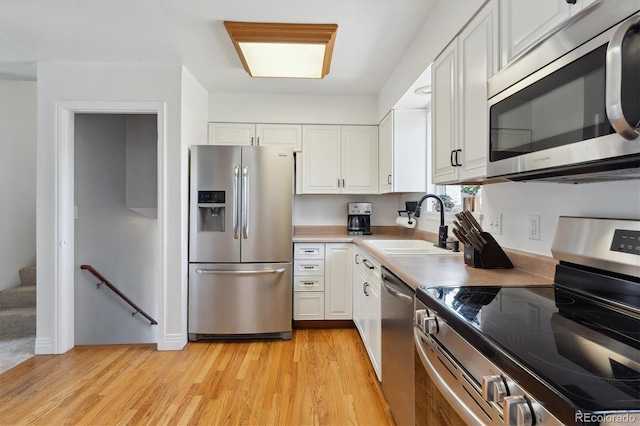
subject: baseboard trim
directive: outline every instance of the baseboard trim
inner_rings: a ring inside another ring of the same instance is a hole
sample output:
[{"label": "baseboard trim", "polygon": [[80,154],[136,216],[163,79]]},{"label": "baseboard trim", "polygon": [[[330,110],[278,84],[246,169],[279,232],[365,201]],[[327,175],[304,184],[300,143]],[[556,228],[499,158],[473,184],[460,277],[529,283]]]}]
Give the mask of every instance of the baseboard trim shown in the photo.
[{"label": "baseboard trim", "polygon": [[293,320],[293,329],[321,329],[344,328],[355,328],[355,323],[351,320]]},{"label": "baseboard trim", "polygon": [[35,354],[39,355],[50,354],[56,354],[54,342],[52,338],[36,338],[35,343]]},{"label": "baseboard trim", "polygon": [[157,349],[160,351],[177,351],[182,350],[186,346],[187,342],[186,336],[182,334],[166,334],[164,338],[158,341]]}]

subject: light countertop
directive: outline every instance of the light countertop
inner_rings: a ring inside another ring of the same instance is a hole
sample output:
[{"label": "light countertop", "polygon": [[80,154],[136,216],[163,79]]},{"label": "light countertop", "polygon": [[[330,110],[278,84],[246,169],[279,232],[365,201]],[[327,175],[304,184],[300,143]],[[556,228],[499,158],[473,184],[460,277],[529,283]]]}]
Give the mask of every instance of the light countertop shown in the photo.
[{"label": "light countertop", "polygon": [[364,242],[368,239],[412,239],[402,235],[392,234],[379,234],[368,236],[353,236],[338,232],[332,233],[319,232],[318,234],[306,233],[299,235],[294,235],[294,243],[314,242],[327,243],[353,243],[366,251],[381,262],[383,266],[390,270],[414,290],[420,286],[481,286],[494,285],[507,286],[546,285],[553,284],[553,279],[519,269],[485,269],[473,268],[465,265],[462,253],[458,255],[387,255]]}]

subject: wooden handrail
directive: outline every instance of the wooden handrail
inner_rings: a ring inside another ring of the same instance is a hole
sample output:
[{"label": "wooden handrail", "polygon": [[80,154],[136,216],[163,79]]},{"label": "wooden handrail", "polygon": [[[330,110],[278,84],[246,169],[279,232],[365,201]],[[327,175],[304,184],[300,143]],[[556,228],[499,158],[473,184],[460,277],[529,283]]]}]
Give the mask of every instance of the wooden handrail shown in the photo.
[{"label": "wooden handrail", "polygon": [[157,325],[157,321],[151,317],[119,290],[98,272],[90,265],[81,265],[80,268],[88,271],[98,278],[101,282],[97,284],[98,289],[103,283],[108,287],[126,302],[136,310],[132,315],[139,313],[143,316],[150,321],[151,325]]}]

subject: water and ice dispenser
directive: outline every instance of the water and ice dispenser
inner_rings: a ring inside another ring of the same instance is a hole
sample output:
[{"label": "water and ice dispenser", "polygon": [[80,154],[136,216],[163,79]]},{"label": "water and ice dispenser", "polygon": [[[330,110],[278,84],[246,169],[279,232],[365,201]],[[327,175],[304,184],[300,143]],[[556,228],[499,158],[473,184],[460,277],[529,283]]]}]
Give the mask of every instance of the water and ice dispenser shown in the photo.
[{"label": "water and ice dispenser", "polygon": [[198,208],[199,212],[198,219],[198,232],[225,232],[226,195],[226,191],[198,191]]}]

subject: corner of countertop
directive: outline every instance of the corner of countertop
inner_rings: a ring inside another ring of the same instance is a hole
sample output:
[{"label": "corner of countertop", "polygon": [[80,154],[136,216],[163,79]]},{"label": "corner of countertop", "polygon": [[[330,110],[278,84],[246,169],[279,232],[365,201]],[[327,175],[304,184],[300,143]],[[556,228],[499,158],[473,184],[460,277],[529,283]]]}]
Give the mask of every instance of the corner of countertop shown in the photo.
[{"label": "corner of countertop", "polygon": [[518,250],[505,248],[503,249],[513,264],[515,269],[519,269],[532,274],[541,276],[548,279],[553,279],[555,275],[555,269],[558,262],[557,260],[551,257],[533,253],[525,252]]}]

